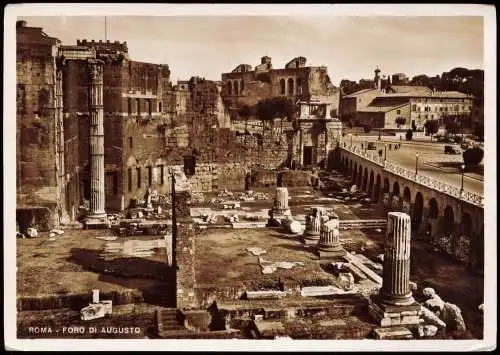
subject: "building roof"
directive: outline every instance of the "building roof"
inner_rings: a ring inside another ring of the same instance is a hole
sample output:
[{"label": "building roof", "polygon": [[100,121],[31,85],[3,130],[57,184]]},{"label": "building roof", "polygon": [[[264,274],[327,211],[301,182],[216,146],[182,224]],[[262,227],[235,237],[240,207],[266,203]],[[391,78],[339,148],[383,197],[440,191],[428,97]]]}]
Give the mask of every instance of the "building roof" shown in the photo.
[{"label": "building roof", "polygon": [[475,96],[466,94],[461,92],[455,91],[438,91],[434,92],[430,91],[431,92],[403,92],[397,93],[381,94],[380,97],[427,97],[448,98],[473,98]]},{"label": "building roof", "polygon": [[425,86],[421,86],[401,85],[390,85],[390,90],[391,90],[395,93],[403,93],[416,94],[429,93],[433,91],[429,88]]},{"label": "building roof", "polygon": [[[360,90],[358,91],[345,96],[343,97],[345,98],[356,97],[362,94],[372,91],[376,90],[378,89],[372,88],[368,88],[370,89],[366,89]],[[381,93],[380,93],[381,95],[383,94]]]},{"label": "building roof", "polygon": [[358,112],[383,112],[383,113],[387,112],[409,105],[409,103],[404,103],[402,104],[386,105],[366,106],[368,107],[358,109]]}]

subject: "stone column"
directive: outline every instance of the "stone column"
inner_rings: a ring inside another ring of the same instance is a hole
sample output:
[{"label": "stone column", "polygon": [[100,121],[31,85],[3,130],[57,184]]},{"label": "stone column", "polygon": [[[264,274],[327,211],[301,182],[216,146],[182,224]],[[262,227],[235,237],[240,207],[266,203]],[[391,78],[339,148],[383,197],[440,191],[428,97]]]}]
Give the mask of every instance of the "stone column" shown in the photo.
[{"label": "stone column", "polygon": [[346,254],[346,251],[344,250],[340,241],[339,223],[339,219],[336,217],[334,217],[322,224],[321,228],[320,237],[316,249],[316,254],[321,258],[319,259],[337,258],[341,257]]},{"label": "stone column", "polygon": [[325,107],[325,119],[329,119],[333,118],[331,116],[330,108],[330,104],[326,104]]},{"label": "stone column", "polygon": [[388,217],[383,270],[383,282],[380,294],[387,303],[398,305],[410,304],[414,302],[409,285],[410,271],[410,252],[411,230],[411,219],[409,215],[401,212],[389,212]]},{"label": "stone column", "polygon": [[289,196],[288,195],[288,189],[285,187],[276,187],[276,195],[274,200],[274,204],[269,213],[270,218],[269,225],[281,225],[282,220],[287,218],[291,213],[288,203]]},{"label": "stone column", "polygon": [[274,204],[273,208],[276,212],[283,213],[283,211],[289,209],[288,204],[288,191],[286,187],[277,187],[276,191],[276,195],[274,200]]},{"label": "stone column", "polygon": [[320,236],[322,221],[324,214],[321,209],[317,208],[313,208],[312,212],[306,217],[306,225],[303,237],[302,238],[302,242],[305,244],[311,244],[315,245],[318,243]]},{"label": "stone column", "polygon": [[60,218],[59,222],[64,223],[69,221],[68,211],[66,209],[66,183],[67,185],[65,169],[65,149],[64,126],[63,103],[63,76],[62,65],[57,62],[56,67],[55,98],[56,125],[57,135],[56,142],[57,140],[56,150],[58,170],[58,177],[59,199],[58,199]]},{"label": "stone column", "polygon": [[369,311],[370,315],[378,321],[382,327],[391,326],[418,325],[421,312],[421,307],[413,298],[410,288],[410,252],[411,230],[411,219],[409,215],[401,212],[389,212],[388,217],[383,266],[383,275],[382,286],[378,295],[372,296],[370,300]]},{"label": "stone column", "polygon": [[106,217],[105,206],[105,188],[104,184],[105,180],[104,161],[104,123],[103,100],[103,62],[99,60],[89,60],[89,112],[90,116],[89,123],[90,164],[90,173],[91,185],[90,204],[89,219],[101,219]]}]

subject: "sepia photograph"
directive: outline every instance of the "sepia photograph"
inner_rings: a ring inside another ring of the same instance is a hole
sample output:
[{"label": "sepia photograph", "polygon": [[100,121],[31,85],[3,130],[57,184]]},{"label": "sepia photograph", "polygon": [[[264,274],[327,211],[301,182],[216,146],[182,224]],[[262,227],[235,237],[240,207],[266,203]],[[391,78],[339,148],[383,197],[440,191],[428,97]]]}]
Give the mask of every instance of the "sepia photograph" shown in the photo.
[{"label": "sepia photograph", "polygon": [[494,350],[496,343],[496,8],[485,5],[284,5],[20,4],[6,6],[4,68],[4,253],[6,350],[136,349],[149,350],[389,350]]}]

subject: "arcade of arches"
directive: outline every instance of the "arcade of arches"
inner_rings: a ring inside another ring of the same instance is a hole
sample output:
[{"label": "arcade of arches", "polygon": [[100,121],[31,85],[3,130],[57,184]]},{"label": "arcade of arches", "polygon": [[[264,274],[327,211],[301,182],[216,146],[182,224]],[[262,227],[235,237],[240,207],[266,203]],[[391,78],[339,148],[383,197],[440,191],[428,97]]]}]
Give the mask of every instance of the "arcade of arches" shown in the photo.
[{"label": "arcade of arches", "polygon": [[336,165],[337,170],[350,177],[352,182],[361,190],[367,193],[374,202],[383,204],[387,211],[401,211],[407,213],[411,216],[413,238],[427,241],[448,254],[462,264],[479,271],[483,269],[484,263],[484,212],[482,208],[458,200],[427,187],[418,185],[411,181],[386,171],[380,166],[356,156],[350,156],[348,152],[343,152],[336,155]]}]

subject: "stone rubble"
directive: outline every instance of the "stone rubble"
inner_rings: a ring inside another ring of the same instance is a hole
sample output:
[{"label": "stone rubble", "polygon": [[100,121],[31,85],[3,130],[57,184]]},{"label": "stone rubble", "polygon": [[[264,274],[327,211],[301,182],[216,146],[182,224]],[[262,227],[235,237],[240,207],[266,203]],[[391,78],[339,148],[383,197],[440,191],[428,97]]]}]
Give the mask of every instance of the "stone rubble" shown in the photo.
[{"label": "stone rubble", "polygon": [[304,266],[304,262],[290,262],[286,261],[278,262],[267,261],[263,259],[263,258],[259,256],[259,265],[261,266],[263,275],[264,274],[271,274],[275,272],[280,268],[285,269],[291,269],[298,266]]},{"label": "stone rubble", "polygon": [[266,253],[268,252],[264,249],[257,247],[250,247],[246,249],[246,250],[256,256],[258,256]]},{"label": "stone rubble", "polygon": [[35,238],[38,237],[38,231],[34,228],[28,228],[26,232],[26,235],[31,238]]}]

